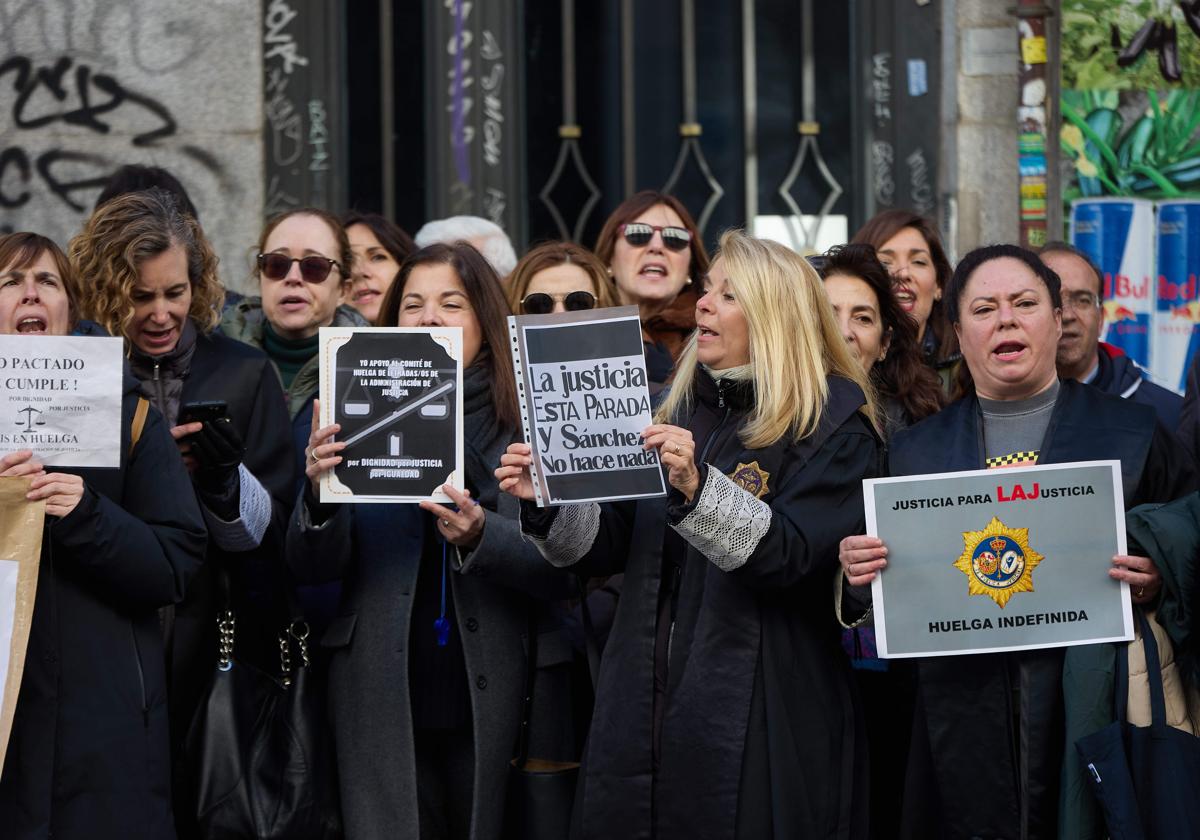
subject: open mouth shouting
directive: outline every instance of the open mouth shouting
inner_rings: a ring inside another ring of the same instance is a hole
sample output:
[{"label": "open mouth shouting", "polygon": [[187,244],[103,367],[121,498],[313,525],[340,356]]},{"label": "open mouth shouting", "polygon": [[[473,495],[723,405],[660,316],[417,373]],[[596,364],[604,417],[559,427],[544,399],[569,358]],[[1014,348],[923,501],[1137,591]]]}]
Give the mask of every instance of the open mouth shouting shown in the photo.
[{"label": "open mouth shouting", "polygon": [[17,321],[16,328],[17,333],[45,334],[47,330],[47,318],[40,316],[24,316]]},{"label": "open mouth shouting", "polygon": [[646,279],[655,280],[668,277],[668,268],[665,263],[654,261],[648,261],[639,268],[638,276]]},{"label": "open mouth shouting", "polygon": [[1021,342],[1013,341],[1000,342],[992,351],[993,356],[1002,362],[1013,362],[1022,358],[1027,351],[1027,346]]},{"label": "open mouth shouting", "polygon": [[895,286],[894,289],[895,296],[902,309],[906,312],[910,313],[914,310],[916,302],[916,292],[905,286]]}]

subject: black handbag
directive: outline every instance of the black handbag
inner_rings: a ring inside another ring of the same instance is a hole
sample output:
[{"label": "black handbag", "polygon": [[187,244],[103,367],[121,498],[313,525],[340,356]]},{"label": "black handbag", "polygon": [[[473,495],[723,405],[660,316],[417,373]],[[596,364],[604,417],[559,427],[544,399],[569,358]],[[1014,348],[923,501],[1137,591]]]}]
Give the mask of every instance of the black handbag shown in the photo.
[{"label": "black handbag", "polygon": [[[572,812],[580,770],[580,763],[531,758],[529,754],[529,734],[537,669],[537,646],[538,630],[536,620],[531,611],[528,633],[527,667],[517,751],[517,755],[510,763],[507,790],[504,837],[508,840],[566,840],[570,832]],[[594,687],[599,658],[594,649],[590,615],[586,600],[586,591],[580,586],[584,596],[581,602],[591,675]]]},{"label": "black handbag", "polygon": [[[326,723],[323,686],[315,678],[307,650],[307,624],[298,616],[280,634],[280,676],[275,676],[238,660],[234,654],[236,617],[228,607],[218,618],[219,661],[187,735],[186,752],[195,816],[202,837],[218,840],[240,838],[267,840],[338,840],[342,833],[333,750]],[[289,603],[293,617],[301,614]],[[224,576],[223,584],[228,593],[228,577]]]},{"label": "black handbag", "polygon": [[1128,646],[1121,646],[1117,656],[1116,695],[1116,721],[1103,729],[1078,740],[1076,746],[1085,767],[1085,774],[1100,804],[1111,840],[1153,840],[1194,836],[1200,819],[1200,738],[1170,726],[1167,722],[1159,652],[1156,640],[1144,614],[1138,610],[1149,679],[1152,721],[1149,727],[1137,727],[1126,722],[1128,695]]}]

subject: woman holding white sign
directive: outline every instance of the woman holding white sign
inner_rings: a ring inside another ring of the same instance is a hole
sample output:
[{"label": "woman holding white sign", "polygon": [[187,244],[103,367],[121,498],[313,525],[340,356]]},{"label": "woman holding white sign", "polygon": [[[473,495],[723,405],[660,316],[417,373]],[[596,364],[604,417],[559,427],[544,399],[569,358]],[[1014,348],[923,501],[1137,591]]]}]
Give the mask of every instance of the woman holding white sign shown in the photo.
[{"label": "woman holding white sign", "polygon": [[[943,305],[960,343],[973,391],[939,413],[892,437],[888,472],[897,476],[1109,459],[1120,460],[1125,509],[1144,502],[1165,502],[1191,491],[1195,478],[1188,458],[1172,457],[1182,449],[1149,408],[1057,376],[1056,353],[1061,331],[1060,279],[1034,253],[1011,244],[980,248],[965,256],[947,285]],[[1047,838],[1095,836],[1100,822],[1073,745],[1079,737],[1104,727],[1111,712],[1114,645],[1105,644],[1013,652],[917,658],[917,705],[906,785],[902,838],[971,836]],[[839,555],[846,582],[838,591],[844,620],[860,619],[871,602],[870,582],[888,566],[887,547],[876,537],[852,536],[843,539]],[[1149,558],[1123,555],[1098,560],[1091,574],[1129,583],[1134,604],[1151,607],[1160,599],[1163,578]]]},{"label": "woman holding white sign", "polygon": [[511,445],[496,472],[502,489],[522,499],[522,528],[552,565],[590,576],[625,572],[624,590],[603,658],[575,820],[578,838],[652,838],[866,837],[864,745],[849,670],[827,600],[836,567],[837,541],[863,524],[860,481],[876,474],[879,445],[867,376],[846,347],[815,271],[799,255],[777,244],[729,231],[705,280],[695,313],[698,326],[681,359],[672,390],[644,435],[645,446],[658,452],[672,488],[669,499],[535,508],[528,445]]},{"label": "woman holding white sign", "polygon": [[546,566],[533,547],[521,540],[515,501],[498,491],[491,469],[521,427],[515,376],[507,351],[507,306],[495,270],[470,244],[431,244],[407,258],[381,309],[381,326],[460,327],[463,333],[463,394],[466,491],[444,487],[454,505],[319,504],[321,476],[340,462],[345,443],[332,440],[341,427],[313,428],[306,451],[308,489],[293,515],[287,538],[287,560],[304,582],[343,581],[342,603],[320,644],[331,649],[330,693],[344,821],[349,839],[381,837],[502,838],[507,772],[520,724],[525,683],[525,637],[536,628],[536,676],[531,724],[531,755],[561,761],[575,758],[568,687],[571,652],[552,600],[572,595],[570,576]]},{"label": "woman holding white sign", "polygon": [[[44,501],[46,517],[32,621],[19,697],[0,782],[0,823],[7,838],[175,838],[171,809],[167,706],[163,646],[158,610],[181,601],[204,556],[205,529],[189,479],[161,416],[138,396],[136,381],[127,377],[123,387],[120,469],[44,469],[29,450],[3,454],[0,475],[33,477],[27,499]],[[65,337],[76,327],[80,287],[65,254],[51,241],[33,233],[0,236],[0,334]]]}]

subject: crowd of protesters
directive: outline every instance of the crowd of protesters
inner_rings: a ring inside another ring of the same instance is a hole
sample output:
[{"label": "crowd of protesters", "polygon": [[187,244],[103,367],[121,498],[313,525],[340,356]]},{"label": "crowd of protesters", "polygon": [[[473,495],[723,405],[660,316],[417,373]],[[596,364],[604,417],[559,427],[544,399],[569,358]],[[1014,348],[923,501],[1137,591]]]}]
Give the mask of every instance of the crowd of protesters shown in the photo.
[{"label": "crowd of protesters", "polygon": [[[538,242],[520,257],[497,226],[467,217],[429,222],[413,238],[381,215],[302,208],[272,218],[257,237],[251,297],[226,291],[198,213],[177,181],[159,169],[123,167],[67,248],[33,232],[0,236],[0,333],[121,337],[126,351],[120,469],[51,469],[29,451],[0,452],[0,476],[23,477],[47,511],[32,629],[0,785],[0,836],[23,839],[227,837],[205,821],[192,752],[210,675],[221,657],[222,615],[237,612],[237,658],[269,672],[279,663],[278,629],[304,614],[326,709],[339,804],[333,837],[501,839],[512,835],[511,763],[518,750],[562,767],[581,761],[568,828],[571,838],[1003,838],[1104,837],[1103,820],[1073,743],[1116,719],[1112,644],[889,661],[876,651],[870,583],[889,566],[887,545],[865,534],[862,479],[1037,464],[1118,459],[1126,510],[1172,530],[1175,549],[1139,547],[1076,572],[1128,583],[1136,610],[1167,616],[1176,727],[1196,732],[1186,701],[1200,685],[1191,617],[1196,607],[1198,376],[1185,399],[1157,386],[1121,351],[1103,343],[1102,276],[1087,255],[1059,242],[1037,254],[1012,244],[976,248],[953,266],[931,222],[901,209],[878,214],[847,243],[813,258],[737,230],[723,233],[712,256],[684,204],[668,194],[637,192],[611,212],[592,250],[571,242]],[[643,444],[657,452],[670,490],[666,499],[537,507],[508,345],[507,315],[581,311],[620,305],[638,307],[655,414]],[[453,505],[323,504],[319,481],[342,460],[338,427],[320,425],[318,331],[324,326],[462,328],[465,489],[446,488]],[[224,418],[195,417],[188,406],[220,400]]]}]

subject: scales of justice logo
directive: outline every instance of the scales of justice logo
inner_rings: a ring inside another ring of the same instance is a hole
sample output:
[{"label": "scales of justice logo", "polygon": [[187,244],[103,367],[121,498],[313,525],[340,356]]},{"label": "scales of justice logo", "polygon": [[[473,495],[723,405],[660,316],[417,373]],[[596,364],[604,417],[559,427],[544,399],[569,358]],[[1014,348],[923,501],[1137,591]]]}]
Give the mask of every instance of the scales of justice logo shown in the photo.
[{"label": "scales of justice logo", "polygon": [[983,595],[992,598],[1002,609],[1015,593],[1034,591],[1031,572],[1045,558],[1029,547],[1028,528],[1009,528],[994,516],[983,530],[963,532],[964,552],[953,564],[967,576],[969,596]]}]

